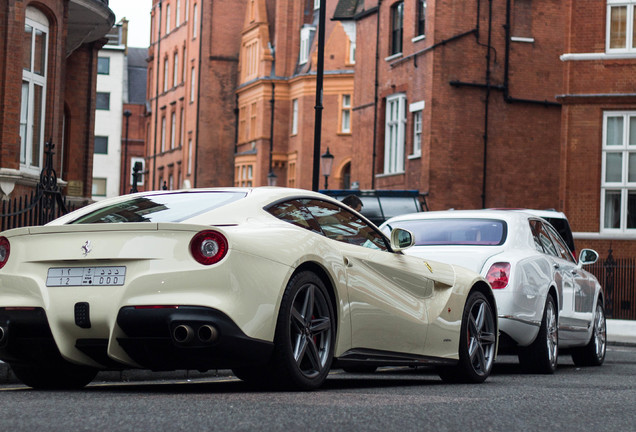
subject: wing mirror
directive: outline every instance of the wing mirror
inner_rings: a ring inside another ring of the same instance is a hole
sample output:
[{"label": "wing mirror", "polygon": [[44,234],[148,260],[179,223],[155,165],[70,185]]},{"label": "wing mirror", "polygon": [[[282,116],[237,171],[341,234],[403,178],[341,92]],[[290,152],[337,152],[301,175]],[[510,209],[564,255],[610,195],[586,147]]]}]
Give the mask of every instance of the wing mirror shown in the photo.
[{"label": "wing mirror", "polygon": [[588,265],[595,263],[598,259],[599,257],[598,253],[594,250],[590,249],[582,249],[579,256],[579,266]]},{"label": "wing mirror", "polygon": [[410,231],[404,229],[398,228],[394,228],[391,232],[390,240],[391,242],[391,248],[396,252],[406,249],[414,245],[415,241],[413,235]]}]

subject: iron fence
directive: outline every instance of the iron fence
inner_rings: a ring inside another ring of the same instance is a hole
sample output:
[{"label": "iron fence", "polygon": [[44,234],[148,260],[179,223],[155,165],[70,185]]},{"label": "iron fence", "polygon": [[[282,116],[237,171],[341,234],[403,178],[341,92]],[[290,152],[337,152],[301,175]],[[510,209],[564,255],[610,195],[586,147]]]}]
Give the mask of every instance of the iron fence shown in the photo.
[{"label": "iron fence", "polygon": [[615,259],[610,248],[606,259],[599,259],[597,263],[585,268],[589,271],[594,274],[604,288],[606,301],[606,315],[610,318],[632,320],[636,320],[636,258],[623,258]]},{"label": "iron fence", "polygon": [[52,161],[54,144],[48,140],[45,149],[45,163],[35,190],[29,194],[4,201],[0,204],[0,231],[15,228],[45,224],[81,206],[77,204],[70,206],[57,183],[57,176]]}]

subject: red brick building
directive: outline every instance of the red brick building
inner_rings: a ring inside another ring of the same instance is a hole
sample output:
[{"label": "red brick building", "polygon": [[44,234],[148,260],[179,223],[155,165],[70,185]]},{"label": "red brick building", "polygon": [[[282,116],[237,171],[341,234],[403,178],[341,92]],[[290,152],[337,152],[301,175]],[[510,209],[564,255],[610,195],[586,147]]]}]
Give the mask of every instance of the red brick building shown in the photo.
[{"label": "red brick building", "polygon": [[355,21],[358,40],[367,40],[366,44],[358,44],[355,73],[354,124],[354,153],[360,156],[352,166],[352,178],[359,181],[362,188],[393,189],[418,189],[429,194],[428,203],[431,209],[497,207],[560,207],[558,190],[560,147],[560,105],[555,101],[562,88],[562,66],[558,56],[563,52],[564,34],[554,29],[561,29],[567,12],[560,0],[528,1],[427,1],[419,0],[364,2],[342,0],[337,19]]},{"label": "red brick building", "polygon": [[149,54],[147,89],[149,114],[147,123],[145,188],[149,190],[165,188],[228,186],[233,183],[233,159],[236,133],[235,94],[237,83],[240,41],[246,1],[220,2],[205,0],[153,0],[151,15],[151,36]]},{"label": "red brick building", "polygon": [[5,198],[22,195],[35,187],[44,163],[44,144],[50,139],[55,146],[54,167],[69,196],[91,197],[92,162],[96,89],[97,52],[105,42],[104,36],[114,24],[115,17],[104,0],[40,0],[36,1],[6,0],[0,4],[0,52],[0,177],[1,196]]},{"label": "red brick building", "polygon": [[611,247],[616,258],[636,256],[636,37],[634,32],[636,0],[569,0],[568,4],[568,19],[565,23],[567,42],[561,57],[564,70],[564,87],[557,100],[563,104],[561,127],[561,156],[559,192],[561,207],[570,218],[579,247],[593,247],[604,255]]},{"label": "red brick building", "polygon": [[[313,0],[248,0],[242,33],[237,96],[238,110],[238,128],[234,178],[234,184],[239,186],[276,184],[280,186],[312,188],[314,139],[315,134],[318,30],[321,2]],[[348,188],[350,184],[350,172],[353,158],[351,109],[353,97],[353,67],[355,63],[355,34],[353,25],[325,19],[325,36],[320,155],[328,150],[334,157],[333,169],[327,181],[331,188]],[[327,19],[335,13],[336,1],[329,1],[324,12]],[[320,187],[324,186],[324,173],[320,173]]]}]

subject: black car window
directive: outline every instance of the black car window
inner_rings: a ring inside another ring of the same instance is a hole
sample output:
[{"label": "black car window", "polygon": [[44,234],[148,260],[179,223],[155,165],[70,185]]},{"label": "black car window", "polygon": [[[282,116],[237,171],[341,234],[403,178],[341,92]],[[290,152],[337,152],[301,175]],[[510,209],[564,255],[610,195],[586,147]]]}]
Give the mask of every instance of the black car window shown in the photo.
[{"label": "black car window", "polygon": [[292,224],[309,230],[322,235],[320,228],[314,220],[310,212],[297,200],[292,200],[290,201],[282,202],[274,205],[267,209],[268,212],[279,219]]},{"label": "black car window", "polygon": [[388,225],[389,229],[402,228],[411,232],[414,236],[416,246],[462,245],[481,246],[493,246],[502,245],[507,239],[507,226],[504,221],[495,219],[469,218],[446,218],[444,219],[422,219],[395,221]]},{"label": "black car window", "polygon": [[569,248],[554,228],[548,223],[546,223],[545,226],[546,229],[549,233],[551,237],[559,255],[563,259],[571,262],[575,262],[572,254]]},{"label": "black car window", "polygon": [[560,255],[552,241],[549,234],[546,230],[544,225],[538,220],[530,220],[530,223],[533,228],[533,234],[535,237],[535,244],[540,244],[544,250],[539,250],[556,257],[560,257]]},{"label": "black car window", "polygon": [[389,250],[384,237],[371,226],[353,213],[346,209],[335,204],[319,200],[311,200],[307,199],[302,201],[305,206],[311,213],[319,225],[322,231],[326,237],[339,241],[374,249]]},{"label": "black car window", "polygon": [[180,222],[228,204],[246,196],[246,192],[182,192],[178,193],[162,193],[134,197],[108,206],[102,207],[83,215],[68,223],[73,224],[106,223],[143,222]]}]

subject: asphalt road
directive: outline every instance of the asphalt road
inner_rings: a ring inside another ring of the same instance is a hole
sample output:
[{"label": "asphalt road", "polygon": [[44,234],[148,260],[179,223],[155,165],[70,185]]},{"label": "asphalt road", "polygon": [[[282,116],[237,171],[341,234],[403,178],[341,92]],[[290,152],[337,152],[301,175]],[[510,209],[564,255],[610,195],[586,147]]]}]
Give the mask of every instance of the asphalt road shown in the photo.
[{"label": "asphalt road", "polygon": [[515,357],[500,357],[492,376],[482,385],[446,385],[430,370],[384,368],[374,374],[361,375],[334,371],[320,391],[299,393],[267,392],[251,388],[232,377],[211,377],[186,380],[159,380],[139,382],[95,382],[82,391],[54,392],[35,391],[17,384],[0,385],[0,431],[254,431],[404,431],[565,431],[631,431],[636,429],[636,347],[610,346],[605,365],[593,368],[578,368],[562,355],[557,373],[551,376],[521,374]]}]

